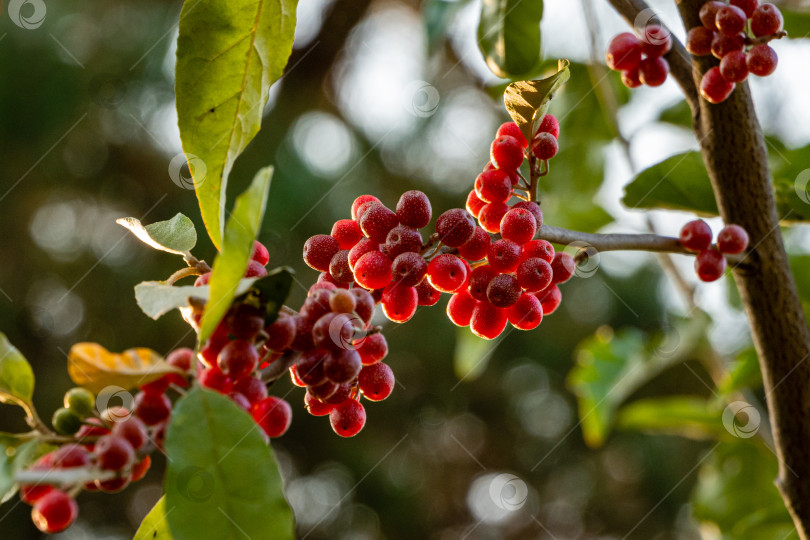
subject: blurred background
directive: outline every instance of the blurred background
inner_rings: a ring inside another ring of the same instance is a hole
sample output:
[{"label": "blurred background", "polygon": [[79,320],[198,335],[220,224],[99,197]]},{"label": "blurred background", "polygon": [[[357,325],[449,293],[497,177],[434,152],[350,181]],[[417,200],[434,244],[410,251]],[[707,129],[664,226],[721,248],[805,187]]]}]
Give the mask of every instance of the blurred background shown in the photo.
[{"label": "blurred background", "polygon": [[[291,432],[274,443],[301,537],[316,539],[439,538],[654,539],[719,538],[718,529],[694,519],[698,468],[713,442],[619,430],[596,450],[584,444],[575,398],[565,383],[586,338],[608,340],[614,329],[633,328],[648,334],[672,328],[676,318],[691,311],[651,254],[607,253],[585,275],[563,286],[563,306],[533,333],[509,332],[494,344],[483,344],[451,325],[444,315],[445,302],[420,310],[408,325],[386,327],[397,384],[391,399],[368,407],[368,423],[359,436],[344,441],[333,433],[327,420],[305,414],[302,391],[283,379],[270,390],[294,404]],[[215,251],[205,236],[190,181],[181,174],[169,175],[169,164],[181,152],[174,108],[173,75],[179,1],[121,0],[114,2],[67,0],[48,3],[44,18],[24,29],[3,13],[0,28],[0,140],[0,328],[33,364],[37,378],[35,401],[43,417],[49,417],[71,384],[66,371],[66,352],[75,341],[95,341],[114,351],[144,345],[164,354],[181,345],[193,346],[194,336],[175,311],[155,323],[136,306],[131,287],[143,280],[164,279],[177,269],[177,258],[146,248],[113,221],[131,215],[149,223],[183,212],[195,221],[201,236],[194,254],[211,262]],[[430,195],[435,214],[463,205],[498,125],[508,119],[500,98],[505,82],[491,75],[475,44],[480,1],[405,0],[299,0],[295,47],[285,75],[272,89],[261,132],[236,164],[228,190],[231,201],[261,165],[277,167],[260,239],[270,250],[271,264],[292,266],[298,277],[289,304],[297,308],[317,275],[300,260],[303,241],[347,216],[354,197],[370,192],[392,206],[404,190],[421,189]],[[647,231],[649,218],[659,232],[675,236],[689,214],[629,211],[620,205],[622,188],[635,173],[671,155],[697,147],[675,83],[629,92],[603,66],[604,48],[611,36],[627,28],[603,0],[547,0],[542,24],[544,53],[551,67],[561,56],[572,60],[571,79],[549,109],[561,120],[560,152],[541,188],[546,223],[587,231]],[[792,39],[775,43],[781,66],[771,78],[751,82],[760,119],[777,152],[803,148],[810,140],[808,17],[795,2],[782,5]],[[81,494],[79,522],[58,538],[129,538],[161,493],[162,457],[143,481],[116,496]],[[731,279],[699,286],[695,301],[713,317],[706,336],[714,354],[724,362],[750,347],[748,330]],[[635,399],[671,393],[710,397],[710,376],[700,358],[688,358],[628,398]],[[39,538],[26,507],[16,497],[0,508],[0,538]],[[19,409],[0,405],[0,430],[25,429]],[[795,227],[786,239],[792,254],[810,251],[808,231]],[[673,1],[651,3],[683,38]],[[694,282],[690,258],[673,259],[689,285]],[[41,2],[29,1],[21,8],[30,21]]]}]

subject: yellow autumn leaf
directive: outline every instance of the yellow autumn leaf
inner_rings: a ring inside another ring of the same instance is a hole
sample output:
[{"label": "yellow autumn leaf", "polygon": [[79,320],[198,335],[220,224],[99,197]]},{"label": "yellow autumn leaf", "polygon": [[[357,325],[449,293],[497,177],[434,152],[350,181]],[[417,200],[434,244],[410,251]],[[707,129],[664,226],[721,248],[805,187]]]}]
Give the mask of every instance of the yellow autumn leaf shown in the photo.
[{"label": "yellow autumn leaf", "polygon": [[181,373],[178,369],[167,363],[158,353],[147,348],[133,348],[120,353],[113,353],[96,343],[83,342],[73,345],[68,356],[68,373],[73,382],[96,393],[109,386],[117,386],[129,389],[149,383],[168,373]]}]

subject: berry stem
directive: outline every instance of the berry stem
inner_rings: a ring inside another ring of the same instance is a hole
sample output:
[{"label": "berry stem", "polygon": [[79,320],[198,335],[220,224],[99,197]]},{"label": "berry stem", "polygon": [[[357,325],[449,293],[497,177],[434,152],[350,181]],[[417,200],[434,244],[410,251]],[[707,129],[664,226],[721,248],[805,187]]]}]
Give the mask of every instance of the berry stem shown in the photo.
[{"label": "berry stem", "polygon": [[172,274],[165,282],[169,285],[173,285],[177,281],[188,276],[201,275],[200,269],[196,266],[188,266],[177,271]]},{"label": "berry stem", "polygon": [[787,36],[788,34],[785,30],[773,34],[754,38],[748,37],[745,38],[745,44],[750,46],[769,43],[771,41],[775,40],[780,39]]},{"label": "berry stem", "polygon": [[41,484],[63,486],[82,486],[95,480],[109,480],[119,476],[120,471],[115,471],[103,470],[93,467],[77,467],[75,468],[53,469],[33,469],[18,471],[15,475],[15,481],[24,484]]}]

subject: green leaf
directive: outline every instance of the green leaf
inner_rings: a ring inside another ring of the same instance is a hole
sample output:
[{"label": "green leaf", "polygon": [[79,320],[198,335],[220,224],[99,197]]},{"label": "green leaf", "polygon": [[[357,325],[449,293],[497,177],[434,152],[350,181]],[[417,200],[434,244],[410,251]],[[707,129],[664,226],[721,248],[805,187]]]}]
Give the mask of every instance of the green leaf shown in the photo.
[{"label": "green leaf", "polygon": [[681,100],[664,110],[659,115],[659,121],[690,129],[692,129],[692,115],[691,110],[686,100]]},{"label": "green leaf", "polygon": [[280,476],[272,450],[265,442],[258,426],[246,413],[226,397],[209,390],[195,388],[178,401],[173,412],[166,436],[165,447],[169,457],[165,481],[165,513],[172,535],[178,538],[208,538],[241,540],[248,538],[292,539],[294,535],[292,514],[283,496]]},{"label": "green leaf", "polygon": [[203,314],[198,342],[203,343],[207,340],[229,308],[238,291],[239,284],[248,265],[254,242],[263,217],[269,191],[273,167],[266,167],[257,173],[248,189],[237,197],[233,211],[228,220],[221,252],[215,258],[209,283],[210,295]]},{"label": "green leaf", "polygon": [[629,208],[662,208],[691,211],[705,216],[716,216],[718,212],[712,188],[700,152],[690,151],[672,156],[638,174],[625,188],[625,194],[622,202]]},{"label": "green leaf", "polygon": [[227,179],[236,159],[258,132],[270,86],[280,78],[292,49],[295,26],[297,0],[186,0],[180,13],[175,80],[176,103],[182,147],[188,159],[199,158],[204,165],[191,171],[204,223],[215,246],[220,250],[222,243]]},{"label": "green leaf", "polygon": [[29,363],[19,350],[11,344],[5,334],[0,331],[0,402],[16,402],[22,404],[30,404],[34,387],[34,373]]},{"label": "green leaf", "polygon": [[[268,325],[274,322],[292,287],[294,271],[290,268],[286,267],[279,267],[270,272],[266,276],[254,281],[252,287],[243,295],[252,297],[257,300],[259,304],[265,306],[265,324]],[[242,295],[237,289],[237,296]]]},{"label": "green leaf", "polygon": [[190,250],[196,245],[197,235],[193,222],[183,214],[179,213],[170,219],[144,226],[138,219],[131,217],[117,219],[116,223],[128,229],[141,241],[153,248],[159,250],[184,256],[189,254]]},{"label": "green leaf", "polygon": [[479,338],[470,332],[468,328],[458,328],[455,333],[456,338],[454,352],[454,369],[456,377],[460,380],[464,380],[470,382],[478,378],[485,370],[488,364],[491,354],[500,341],[492,341]]},{"label": "green leaf", "polygon": [[132,540],[172,540],[172,536],[170,531],[165,508],[165,496],[159,499],[152,509],[143,519]]},{"label": "green leaf", "polygon": [[18,486],[14,479],[17,472],[26,467],[37,458],[40,445],[39,440],[32,440],[22,443],[8,436],[4,436],[0,441],[0,504],[6,501],[17,492]]},{"label": "green leaf", "polygon": [[675,396],[671,397],[636,400],[622,407],[617,414],[616,425],[617,429],[631,430],[678,435],[695,439],[711,439],[729,436],[722,423],[722,411],[718,411],[708,402],[704,399],[693,396]]},{"label": "green leaf", "polygon": [[734,392],[744,389],[759,389],[762,385],[762,381],[758,358],[756,351],[752,348],[748,348],[739,354],[727,369],[718,385],[718,393],[722,396],[727,396]]},{"label": "green leaf", "polygon": [[543,0],[524,1],[520,0],[483,0],[480,18],[477,32],[479,48],[490,70],[497,76],[503,78],[519,79],[531,76],[537,69],[542,61],[540,26],[543,10]]},{"label": "green leaf", "polygon": [[421,6],[427,39],[428,54],[431,56],[436,53],[445,42],[448,32],[448,28],[454,19],[456,15],[470,0],[425,0]]},{"label": "green leaf", "polygon": [[614,334],[611,329],[602,327],[595,335],[583,341],[578,348],[575,366],[568,375],[567,386],[577,397],[579,413],[584,439],[589,446],[596,447],[603,444],[614,422],[616,410],[637,389],[666,369],[684,360],[703,341],[708,316],[700,312],[691,319],[648,338],[637,328],[625,328]]},{"label": "green leaf", "polygon": [[761,444],[752,444],[751,440],[720,443],[702,465],[697,476],[698,480],[690,499],[694,517],[708,528],[722,531],[722,540],[749,540],[798,539],[788,513],[774,483],[777,473],[777,461],[775,455]]},{"label": "green leaf", "polygon": [[546,78],[538,80],[514,82],[507,86],[503,97],[506,108],[511,118],[517,123],[526,139],[531,141],[535,132],[534,123],[541,121],[547,110],[554,93],[570,77],[569,64],[568,60],[560,59],[558,63],[557,72]]}]

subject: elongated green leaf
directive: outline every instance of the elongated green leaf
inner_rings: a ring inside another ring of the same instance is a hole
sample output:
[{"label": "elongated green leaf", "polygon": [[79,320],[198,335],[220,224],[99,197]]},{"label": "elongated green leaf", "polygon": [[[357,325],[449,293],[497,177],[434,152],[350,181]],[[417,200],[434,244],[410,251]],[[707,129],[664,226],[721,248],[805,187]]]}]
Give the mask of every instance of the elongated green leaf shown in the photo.
[{"label": "elongated green leaf", "polygon": [[534,125],[541,121],[547,110],[553,95],[570,77],[569,62],[563,59],[558,62],[557,72],[546,78],[538,80],[514,82],[507,86],[503,97],[506,109],[513,120],[517,123],[526,139],[531,141],[535,133]]},{"label": "elongated green leaf", "polygon": [[[265,306],[265,324],[268,325],[275,321],[280,310],[288,296],[292,286],[294,273],[292,269],[287,267],[280,267],[273,270],[263,277],[255,281],[250,289],[244,294],[255,297],[260,304]],[[242,295],[237,289],[237,296]]]},{"label": "elongated green leaf", "polygon": [[540,26],[543,10],[543,0],[524,1],[520,0],[483,0],[478,29],[478,39],[479,47],[490,70],[498,77],[516,79],[529,77],[536,71],[542,60]]},{"label": "elongated green leaf", "polygon": [[4,502],[10,498],[16,491],[18,487],[14,479],[17,472],[27,466],[37,458],[40,442],[36,440],[32,440],[22,443],[15,441],[9,437],[3,437],[0,441],[0,503]]},{"label": "elongated green leaf", "polygon": [[204,343],[211,334],[227,311],[238,290],[240,282],[247,268],[254,242],[265,210],[273,168],[268,166],[257,173],[248,189],[237,197],[233,211],[227,222],[222,250],[214,260],[211,277],[209,284],[210,294],[204,310],[198,342]]},{"label": "elongated green leaf", "polygon": [[234,161],[258,132],[270,86],[280,77],[291,52],[294,34],[297,0],[186,0],[180,15],[175,86],[178,121],[183,149],[189,159],[193,156],[200,159],[205,167],[193,167],[192,176],[204,223],[215,247],[222,248],[226,184]]},{"label": "elongated green leaf", "polygon": [[695,439],[711,439],[730,436],[723,426],[722,421],[722,410],[717,410],[708,402],[704,399],[693,396],[677,396],[671,397],[638,400],[627,404],[618,411],[615,424],[618,429],[643,431],[657,433],[673,434]]},{"label": "elongated green leaf", "polygon": [[0,331],[0,402],[14,401],[29,404],[33,395],[34,383],[34,375],[31,366],[19,350],[11,344],[5,334]]},{"label": "elongated green leaf", "polygon": [[187,255],[196,244],[197,236],[193,222],[183,214],[179,213],[170,219],[144,226],[138,219],[132,217],[120,218],[115,222],[130,230],[138,239],[155,249],[181,255]]},{"label": "elongated green leaf", "polygon": [[281,540],[294,538],[292,514],[283,496],[280,476],[273,453],[260,433],[260,429],[246,413],[225,396],[201,388],[194,388],[177,403],[168,428],[165,445],[169,458],[165,482],[165,513],[172,535],[177,538],[208,538],[241,540],[245,538],[269,538]]},{"label": "elongated green leaf", "polygon": [[[153,508],[143,519],[132,540],[173,540],[170,530],[166,514],[165,496],[160,498]],[[182,536],[177,537],[182,539]]]}]

